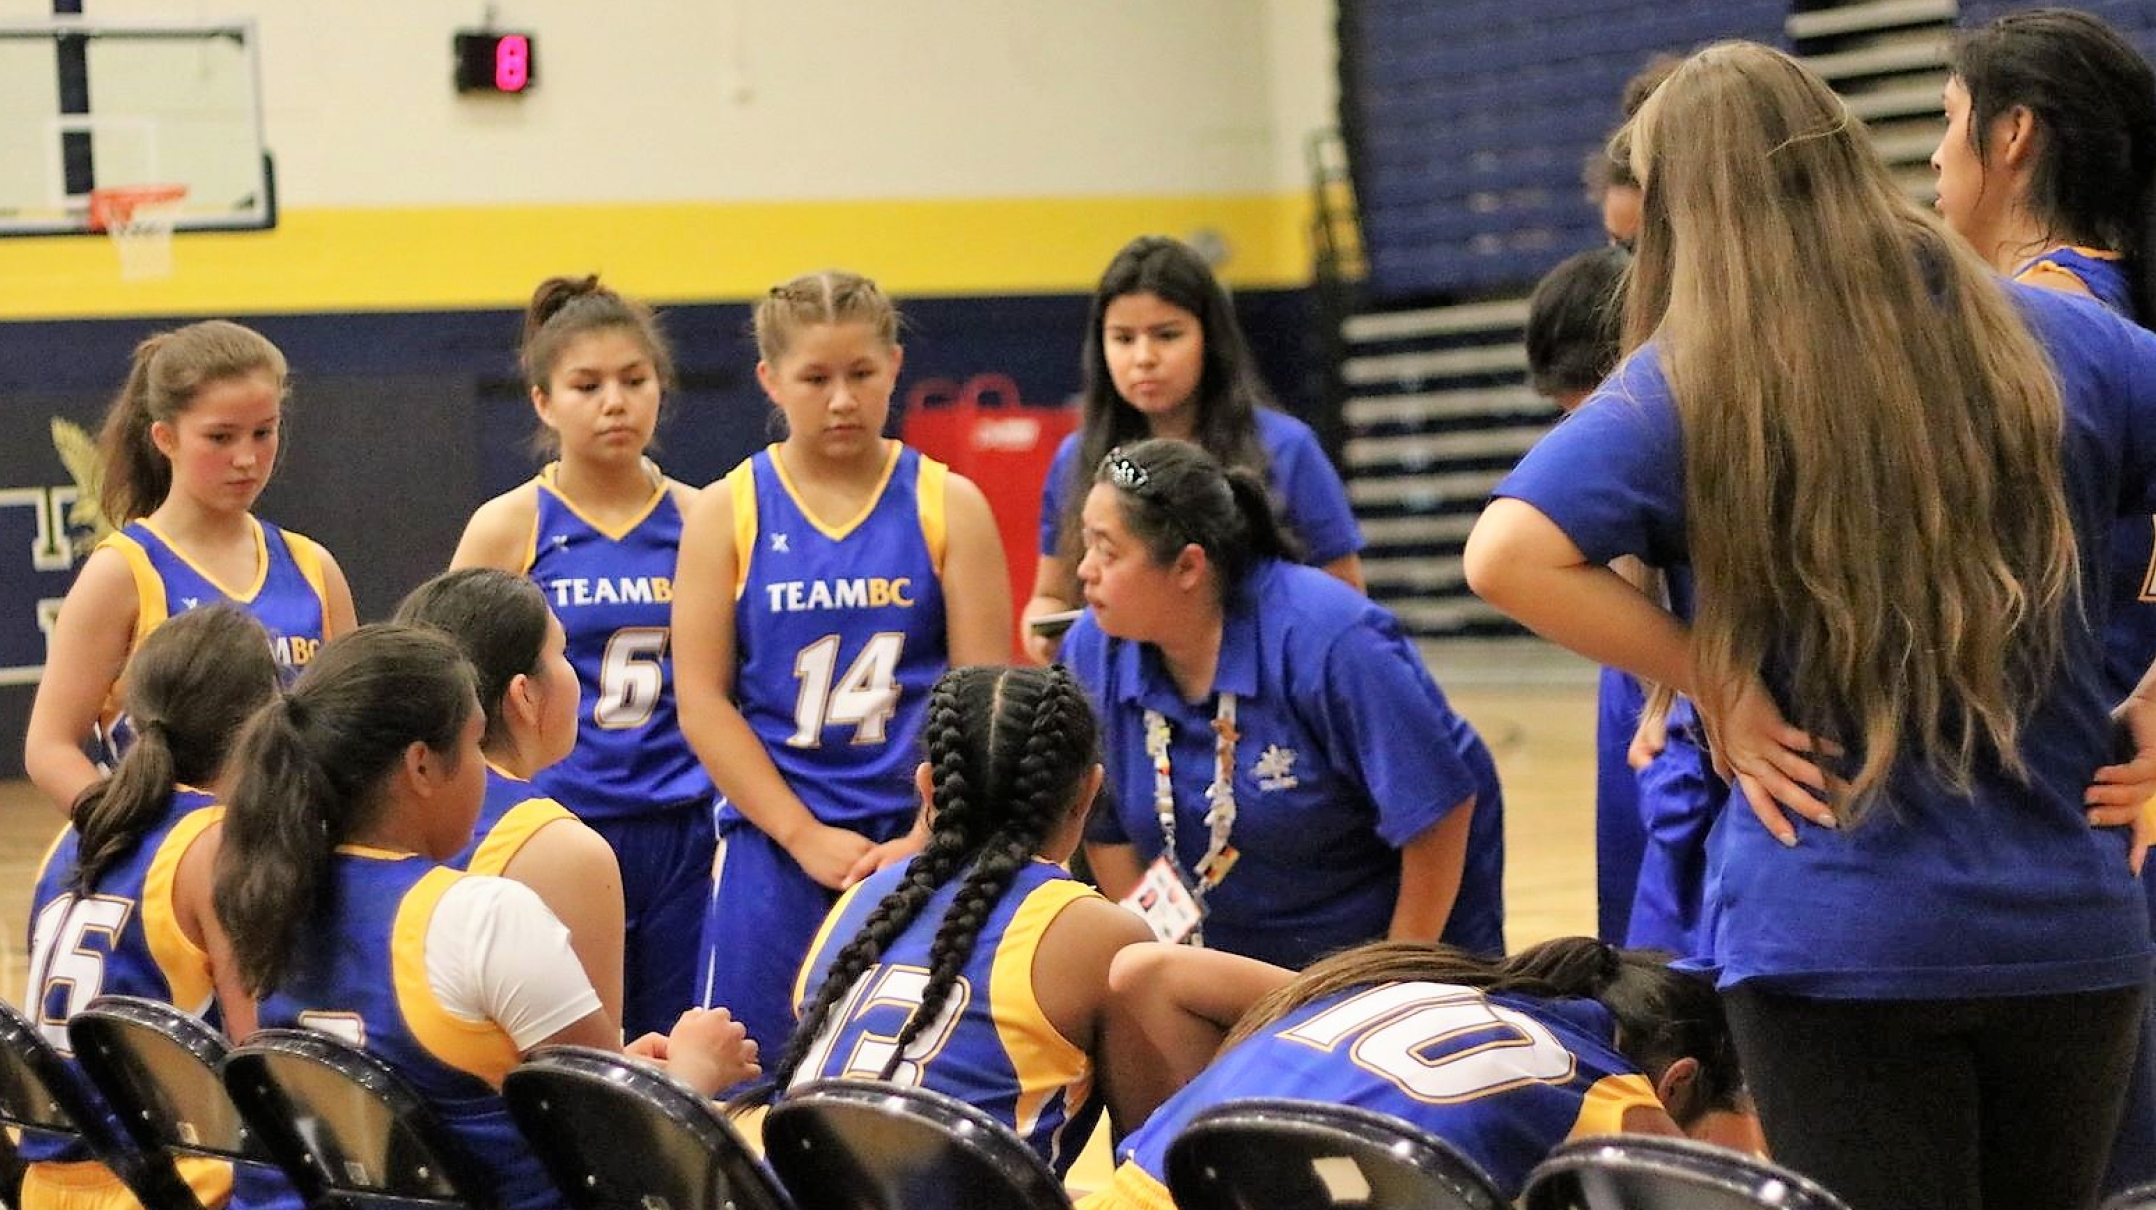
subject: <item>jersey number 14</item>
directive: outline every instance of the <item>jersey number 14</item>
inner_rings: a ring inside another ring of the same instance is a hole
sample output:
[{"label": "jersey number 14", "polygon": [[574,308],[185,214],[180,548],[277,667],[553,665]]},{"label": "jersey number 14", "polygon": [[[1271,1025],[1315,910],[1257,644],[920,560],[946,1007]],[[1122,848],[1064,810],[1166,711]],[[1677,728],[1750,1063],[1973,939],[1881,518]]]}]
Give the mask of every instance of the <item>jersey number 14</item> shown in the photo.
[{"label": "jersey number 14", "polygon": [[810,748],[820,746],[823,730],[829,724],[854,725],[854,744],[879,744],[885,742],[888,722],[897,710],[900,693],[897,672],[906,636],[898,631],[873,634],[843,674],[835,677],[842,636],[831,633],[805,646],[796,655],[794,674],[799,684],[795,714],[796,729],[786,742],[793,747]]}]

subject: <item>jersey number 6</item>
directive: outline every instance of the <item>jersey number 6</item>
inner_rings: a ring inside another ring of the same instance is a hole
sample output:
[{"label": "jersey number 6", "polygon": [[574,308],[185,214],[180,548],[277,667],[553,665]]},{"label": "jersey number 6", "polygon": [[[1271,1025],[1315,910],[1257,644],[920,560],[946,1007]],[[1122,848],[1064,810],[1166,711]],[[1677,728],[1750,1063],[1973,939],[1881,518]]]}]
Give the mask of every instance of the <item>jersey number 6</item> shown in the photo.
[{"label": "jersey number 6", "polygon": [[627,627],[616,631],[609,639],[601,660],[599,695],[593,709],[593,721],[603,729],[616,730],[634,728],[647,722],[663,694],[665,683],[663,660],[670,635],[667,627]]}]

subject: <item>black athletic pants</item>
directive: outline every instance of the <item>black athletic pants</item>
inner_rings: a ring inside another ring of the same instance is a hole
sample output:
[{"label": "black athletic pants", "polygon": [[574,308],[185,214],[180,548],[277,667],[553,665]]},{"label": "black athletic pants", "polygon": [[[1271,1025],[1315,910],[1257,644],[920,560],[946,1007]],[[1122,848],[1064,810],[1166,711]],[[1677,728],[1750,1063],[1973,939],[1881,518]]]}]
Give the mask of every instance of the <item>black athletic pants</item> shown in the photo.
[{"label": "black athletic pants", "polygon": [[2115,1131],[2136,1049],[2144,986],[2079,994],[1930,1001],[1824,1000],[1776,994],[1740,986],[1724,996],[1739,1052],[1774,1159],[1819,1182],[1858,1210],[2076,1210],[2093,1205]]}]

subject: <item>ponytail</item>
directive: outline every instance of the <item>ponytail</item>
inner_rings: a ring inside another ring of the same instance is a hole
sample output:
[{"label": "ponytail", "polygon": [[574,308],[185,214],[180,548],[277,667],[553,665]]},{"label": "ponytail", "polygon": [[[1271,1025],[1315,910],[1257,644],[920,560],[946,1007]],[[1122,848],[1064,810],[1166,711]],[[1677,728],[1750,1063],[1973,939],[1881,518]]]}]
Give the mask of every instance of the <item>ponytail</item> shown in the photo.
[{"label": "ponytail", "polygon": [[1113,485],[1118,491],[1124,523],[1157,565],[1171,564],[1187,544],[1199,545],[1213,566],[1223,594],[1232,593],[1256,564],[1268,560],[1299,561],[1302,548],[1281,523],[1266,482],[1260,474],[1243,467],[1225,468],[1205,450],[1191,443],[1170,439],[1150,439],[1111,450],[1094,471],[1094,483]]},{"label": "ponytail", "polygon": [[370,824],[381,807],[382,782],[397,769],[413,742],[458,760],[458,740],[476,704],[471,671],[451,641],[431,629],[387,624],[366,625],[324,645],[291,691],[262,706],[248,723],[236,753],[237,779],[228,803],[224,841],[218,854],[213,893],[215,912],[232,942],[242,984],[251,995],[266,996],[285,983],[302,936],[317,931],[334,906],[328,868],[334,848]]},{"label": "ponytail", "polygon": [[190,407],[200,390],[211,383],[258,374],[269,376],[281,398],[286,386],[287,364],[280,350],[257,332],[228,320],[209,320],[149,336],[135,348],[125,382],[109,408],[99,436],[101,484],[97,495],[106,519],[115,529],[154,511],[171,490],[171,463],[153,441],[151,429],[155,423],[172,423]]},{"label": "ponytail", "polygon": [[94,892],[96,881],[110,863],[127,854],[162,817],[177,780],[170,739],[162,723],[137,721],[131,746],[111,775],[81,791],[70,811],[71,823],[79,837],[72,889],[83,896]]},{"label": "ponytail", "polygon": [[156,419],[151,413],[150,390],[151,366],[158,353],[170,342],[171,333],[158,333],[142,341],[134,351],[125,383],[109,408],[98,440],[102,475],[99,487],[99,504],[108,522],[116,529],[155,510],[170,490],[170,463],[154,444],[149,430]]},{"label": "ponytail", "polygon": [[80,794],[70,813],[79,837],[73,887],[80,893],[91,893],[99,876],[164,819],[176,784],[206,787],[219,776],[233,738],[259,704],[277,694],[278,676],[267,633],[251,615],[234,605],[217,604],[188,611],[158,627],[135,651],[125,671],[126,703],[135,738],[112,773]]},{"label": "ponytail", "polygon": [[930,975],[921,998],[897,1037],[882,1078],[888,1078],[921,1032],[941,1015],[989,917],[1018,874],[1068,815],[1079,780],[1098,758],[1098,727],[1081,689],[1061,665],[1050,669],[971,666],[948,670],[932,688],[924,730],[931,781],[932,822],[928,844],[912,860],[898,886],[881,901],[834,959],[802,1015],[769,1082],[735,1099],[734,1111],[765,1103],[788,1086],[827,1025],[831,1013],[942,888],[965,869],[964,880],[929,946]]}]

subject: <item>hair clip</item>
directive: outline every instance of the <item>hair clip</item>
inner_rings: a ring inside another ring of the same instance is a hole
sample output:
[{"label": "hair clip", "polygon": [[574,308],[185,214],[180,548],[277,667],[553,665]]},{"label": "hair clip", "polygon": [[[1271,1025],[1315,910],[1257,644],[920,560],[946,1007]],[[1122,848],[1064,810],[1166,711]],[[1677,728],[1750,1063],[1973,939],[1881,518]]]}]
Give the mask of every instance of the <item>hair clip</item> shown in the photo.
[{"label": "hair clip", "polygon": [[1143,493],[1150,483],[1150,474],[1147,469],[1131,459],[1119,447],[1109,451],[1102,461],[1101,468],[1108,482],[1123,490],[1135,493]]}]

